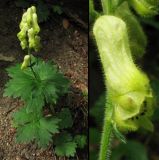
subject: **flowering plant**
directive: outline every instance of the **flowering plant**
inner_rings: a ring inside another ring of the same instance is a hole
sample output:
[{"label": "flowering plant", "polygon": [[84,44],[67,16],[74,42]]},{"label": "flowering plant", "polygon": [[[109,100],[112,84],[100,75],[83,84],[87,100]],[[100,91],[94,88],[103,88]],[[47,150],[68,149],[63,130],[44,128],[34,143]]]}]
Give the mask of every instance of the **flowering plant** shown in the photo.
[{"label": "flowering plant", "polygon": [[[24,143],[28,143],[32,141],[36,142],[39,147],[43,147],[45,148],[53,141],[53,137],[57,139],[54,142],[55,149],[55,153],[59,156],[74,156],[76,152],[76,148],[81,146],[82,142],[82,149],[86,142],[86,137],[83,135],[77,135],[73,138],[70,133],[68,133],[67,129],[72,127],[73,123],[73,120],[71,112],[68,108],[62,108],[61,111],[56,111],[55,105],[60,96],[68,93],[70,81],[59,71],[56,65],[51,62],[45,62],[41,59],[37,58],[32,55],[32,51],[37,51],[41,48],[40,39],[39,35],[40,29],[38,22],[36,11],[36,7],[32,6],[23,14],[21,23],[20,24],[20,31],[17,35],[21,46],[23,50],[27,51],[27,55],[25,55],[23,63],[12,66],[9,68],[7,70],[10,80],[6,84],[4,92],[4,96],[7,96],[15,98],[19,98],[24,102],[24,106],[18,111],[13,114],[13,126],[17,128],[16,138],[17,142]],[[47,114],[43,111],[47,109],[51,111]]]}]

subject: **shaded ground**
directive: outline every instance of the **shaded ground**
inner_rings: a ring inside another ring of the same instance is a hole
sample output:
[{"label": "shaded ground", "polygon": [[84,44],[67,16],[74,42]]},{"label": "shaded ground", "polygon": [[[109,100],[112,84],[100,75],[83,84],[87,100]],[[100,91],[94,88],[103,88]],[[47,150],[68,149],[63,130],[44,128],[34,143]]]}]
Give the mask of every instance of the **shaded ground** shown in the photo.
[{"label": "shaded ground", "polygon": [[[46,60],[52,60],[57,63],[61,71],[70,79],[72,83],[71,88],[72,93],[71,93],[61,101],[65,103],[59,103],[60,106],[69,106],[73,112],[74,122],[74,127],[73,129],[75,133],[86,133],[87,125],[87,101],[83,94],[85,92],[87,92],[88,69],[87,62],[87,54],[88,50],[87,46],[87,33],[75,24],[69,21],[68,17],[62,17],[56,16],[51,18],[48,22],[41,24],[41,39],[42,37],[43,50],[36,55],[41,57]],[[5,5],[0,6],[0,73],[0,160],[46,160],[62,160],[68,158],[59,158],[55,157],[52,151],[53,150],[51,146],[45,151],[37,149],[36,145],[32,144],[24,145],[20,145],[15,143],[15,135],[16,131],[11,125],[11,116],[13,112],[22,106],[22,102],[8,98],[4,98],[2,97],[4,85],[8,79],[7,75],[4,69],[9,66],[17,62],[21,62],[23,58],[24,54],[21,49],[17,40],[16,35],[19,30],[18,26],[23,12],[21,8],[15,8],[14,3],[12,2]],[[87,159],[86,151],[78,151],[76,156],[74,160],[79,159],[83,160]],[[67,18],[69,25],[68,29],[64,29],[62,22],[64,18]]]}]

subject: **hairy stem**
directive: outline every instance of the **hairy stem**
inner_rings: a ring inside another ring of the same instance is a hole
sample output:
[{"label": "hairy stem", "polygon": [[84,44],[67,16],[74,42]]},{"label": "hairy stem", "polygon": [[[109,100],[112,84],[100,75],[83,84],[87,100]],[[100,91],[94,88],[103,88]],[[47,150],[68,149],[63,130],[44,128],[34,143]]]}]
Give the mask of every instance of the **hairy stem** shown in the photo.
[{"label": "hairy stem", "polygon": [[112,122],[111,124],[112,116],[112,111],[113,107],[111,106],[112,105],[107,103],[106,105],[105,112],[105,116],[104,120],[103,131],[101,140],[100,151],[99,156],[99,160],[107,160],[109,159],[110,149],[110,144],[112,132]]}]

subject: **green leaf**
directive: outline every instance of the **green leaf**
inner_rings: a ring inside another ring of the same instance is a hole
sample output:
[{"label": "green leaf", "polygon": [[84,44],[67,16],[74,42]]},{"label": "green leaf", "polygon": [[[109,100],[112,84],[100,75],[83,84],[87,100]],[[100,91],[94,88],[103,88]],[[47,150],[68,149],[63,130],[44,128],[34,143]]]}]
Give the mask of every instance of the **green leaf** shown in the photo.
[{"label": "green leaf", "polygon": [[76,152],[76,146],[77,146],[75,142],[68,142],[64,143],[59,146],[60,145],[56,146],[55,151],[55,153],[59,156],[64,156],[71,157],[69,156],[73,157],[74,157],[74,156]]},{"label": "green leaf", "polygon": [[60,133],[57,137],[55,137],[54,143],[55,145],[59,145],[65,142],[67,142],[72,141],[72,137],[69,133],[65,131],[65,132]]},{"label": "green leaf", "polygon": [[28,101],[27,100],[26,109],[28,113],[31,112],[37,112],[41,110],[44,105],[44,96],[43,98],[42,94],[38,95],[37,96],[33,98],[32,92],[31,95]]},{"label": "green leaf", "polygon": [[56,118],[44,118],[40,119],[39,123],[40,121],[40,127],[47,130],[51,133],[58,133],[58,128],[59,128],[57,124],[60,122],[60,119]]},{"label": "green leaf", "polygon": [[24,106],[23,108],[13,114],[13,122],[15,126],[22,125],[23,125],[34,120],[35,118],[36,120],[36,117],[40,116],[41,118],[41,115],[37,115],[37,112],[35,117],[35,114],[29,113],[26,112],[26,108]]},{"label": "green leaf", "polygon": [[35,139],[38,132],[38,130],[37,123],[28,123],[28,124],[17,128],[16,140],[18,143],[25,142],[23,143],[28,143]]},{"label": "green leaf", "polygon": [[57,136],[54,142],[55,146],[55,153],[59,156],[64,156],[71,157],[69,156],[73,157],[75,155],[76,151],[77,145],[72,139],[71,135],[69,133],[65,132],[61,133],[63,134],[58,135],[58,138]]},{"label": "green leaf", "polygon": [[11,96],[15,98],[17,97],[21,97],[23,99],[27,99],[29,94],[31,93],[33,89],[35,84],[35,80],[32,74],[28,73],[32,71],[28,70],[27,71],[26,73],[20,69],[20,64],[17,65],[12,67],[11,67],[7,69],[8,74],[12,79],[8,80],[10,81],[5,84],[6,87],[4,91],[4,96]]},{"label": "green leaf", "polygon": [[33,140],[35,140],[38,144],[41,147],[45,148],[50,143],[48,142],[52,142],[52,134],[59,133],[58,126],[60,119],[56,118],[46,118],[42,117],[42,114],[31,113],[27,113],[26,110],[26,108],[24,108],[19,111],[20,112],[15,113],[13,119],[13,123],[16,124],[17,128],[17,134],[16,136],[17,142],[23,143],[27,143]]},{"label": "green leaf", "polygon": [[134,141],[128,141],[127,144],[123,144],[123,143],[118,146],[118,147],[114,149],[112,153],[111,160],[122,160],[122,157],[124,157],[129,160],[148,160],[148,157],[145,146],[142,144],[138,142]]},{"label": "green leaf", "polygon": [[36,139],[37,144],[38,142],[38,146],[45,148],[47,147],[50,142],[52,142],[52,134],[49,133],[46,129],[40,128],[38,131],[38,137]]},{"label": "green leaf", "polygon": [[85,135],[76,135],[74,138],[74,140],[79,148],[82,148],[80,149],[84,148],[87,143],[87,139]]},{"label": "green leaf", "polygon": [[58,113],[58,118],[62,120],[61,121],[59,124],[60,129],[68,128],[72,127],[73,123],[72,116],[70,110],[67,108],[63,108],[59,114]]},{"label": "green leaf", "polygon": [[69,84],[69,80],[64,77],[63,74],[58,71],[57,66],[54,65],[50,62],[45,63],[44,61],[39,60],[38,65],[35,65],[34,68],[35,72],[38,73],[39,76],[41,81],[41,89],[43,93],[45,96],[47,103],[56,103],[58,97],[63,95],[64,94],[68,91]]},{"label": "green leaf", "polygon": [[51,143],[52,141],[52,134],[59,133],[58,128],[58,124],[60,120],[56,118],[48,119],[43,118],[39,120],[40,124],[38,132],[38,138],[37,136],[36,140],[38,143],[38,145],[44,148],[46,148],[50,141]]},{"label": "green leaf", "polygon": [[[36,79],[30,68],[23,70],[20,69],[20,63],[15,66],[11,67],[7,69],[8,75],[12,78],[7,83],[4,92],[4,96],[7,96],[15,98],[19,97],[26,102],[27,112],[36,112],[37,110],[41,110],[44,105],[45,98],[47,103],[51,103],[55,104],[59,96],[61,96],[68,91],[69,85],[69,80],[64,77],[63,74],[58,71],[57,67],[50,62],[46,63],[43,61],[39,59],[37,64],[35,64],[33,68],[35,72],[38,76],[40,78]],[[36,58],[32,57],[33,61],[37,62]]]}]

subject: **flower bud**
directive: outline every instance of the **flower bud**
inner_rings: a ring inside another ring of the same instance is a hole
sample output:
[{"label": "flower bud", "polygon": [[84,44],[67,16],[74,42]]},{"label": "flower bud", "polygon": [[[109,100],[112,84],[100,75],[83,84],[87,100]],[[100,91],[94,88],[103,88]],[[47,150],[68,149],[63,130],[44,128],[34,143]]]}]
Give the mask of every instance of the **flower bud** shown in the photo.
[{"label": "flower bud", "polygon": [[148,17],[150,16],[154,16],[158,14],[159,8],[158,9],[159,5],[159,1],[157,0],[130,0],[130,3],[139,15]]},{"label": "flower bud", "polygon": [[31,7],[32,13],[36,13],[36,7],[34,6]]},{"label": "flower bud", "polygon": [[32,21],[32,12],[31,8],[28,8],[27,13],[27,22],[28,26],[30,26]]},{"label": "flower bud", "polygon": [[40,30],[37,19],[37,14],[34,13],[33,16],[33,27],[34,31],[36,34],[39,33]]},{"label": "flower bud", "polygon": [[23,50],[27,48],[27,42],[24,38],[23,42],[22,40],[20,44]]},{"label": "flower bud", "polygon": [[18,39],[21,41],[23,41],[25,39],[26,39],[27,34],[26,36],[27,29],[27,25],[25,23],[23,27],[21,30],[17,35]]},{"label": "flower bud", "polygon": [[132,13],[130,9],[127,1],[124,1],[115,11],[115,16],[119,17],[120,18],[126,23],[128,30],[129,43],[133,59],[134,58],[136,59],[134,60],[140,59],[144,55],[147,43],[147,38],[140,24],[136,18],[136,16]]},{"label": "flower bud", "polygon": [[34,48],[35,46],[35,38],[34,40],[35,34],[33,28],[32,28],[28,30],[28,38],[29,44],[29,48]]},{"label": "flower bud", "polygon": [[25,23],[27,23],[27,12],[25,12],[22,17],[22,19],[19,26],[21,30],[23,28]]},{"label": "flower bud", "polygon": [[24,60],[21,66],[21,68],[22,70],[28,67],[28,66],[30,62],[30,57],[31,59],[30,55],[26,55],[24,58]]}]

